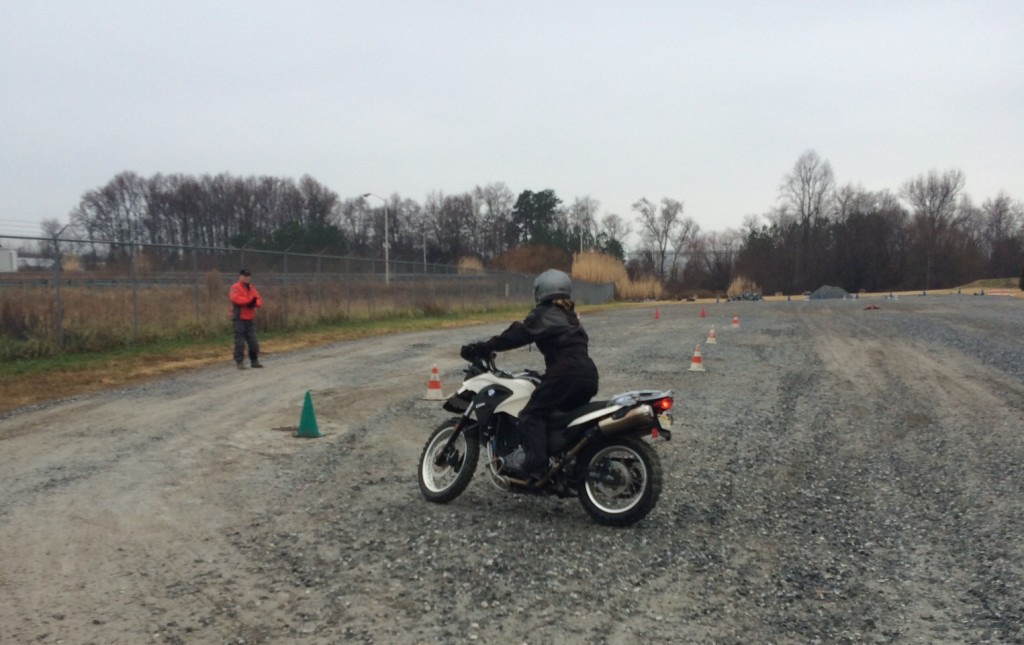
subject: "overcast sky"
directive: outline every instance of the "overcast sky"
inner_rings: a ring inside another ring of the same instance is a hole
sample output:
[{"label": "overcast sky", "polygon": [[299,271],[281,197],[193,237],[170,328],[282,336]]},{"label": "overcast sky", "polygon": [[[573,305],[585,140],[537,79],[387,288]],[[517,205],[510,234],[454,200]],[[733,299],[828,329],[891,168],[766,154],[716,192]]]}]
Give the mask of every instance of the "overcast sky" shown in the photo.
[{"label": "overcast sky", "polygon": [[599,216],[613,212],[631,221],[637,199],[677,198],[705,232],[739,228],[745,215],[766,213],[777,202],[779,182],[806,149],[831,162],[838,183],[897,191],[905,181],[932,170],[963,169],[968,193],[977,205],[1001,192],[1024,200],[1024,2],[1019,0],[756,1],[388,1],[0,0],[0,234],[37,234],[42,218],[66,219],[84,192],[104,185],[118,172],[300,176],[307,173],[346,199],[367,192],[423,200],[430,192],[459,193],[500,181],[513,191],[553,189],[566,204],[587,194],[600,202]]}]

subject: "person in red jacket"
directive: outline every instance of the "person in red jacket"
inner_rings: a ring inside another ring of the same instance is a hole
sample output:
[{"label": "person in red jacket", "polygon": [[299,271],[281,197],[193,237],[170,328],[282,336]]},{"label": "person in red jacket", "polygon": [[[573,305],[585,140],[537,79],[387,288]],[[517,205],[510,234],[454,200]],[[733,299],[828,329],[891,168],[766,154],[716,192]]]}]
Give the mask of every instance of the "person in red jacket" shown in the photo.
[{"label": "person in red jacket", "polygon": [[245,369],[244,360],[245,349],[247,344],[250,363],[253,368],[263,368],[258,359],[259,353],[259,345],[255,330],[255,310],[263,305],[263,301],[256,288],[251,284],[251,272],[244,268],[239,271],[239,280],[231,286],[229,295],[232,305],[231,311],[234,340],[234,359],[238,369]]}]

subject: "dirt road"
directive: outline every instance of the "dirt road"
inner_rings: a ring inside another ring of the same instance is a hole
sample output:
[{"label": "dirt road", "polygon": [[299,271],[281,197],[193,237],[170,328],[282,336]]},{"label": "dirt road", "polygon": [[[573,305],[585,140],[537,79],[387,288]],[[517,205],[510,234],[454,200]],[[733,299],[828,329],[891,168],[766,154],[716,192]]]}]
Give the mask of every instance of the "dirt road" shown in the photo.
[{"label": "dirt road", "polygon": [[[479,477],[453,504],[429,505],[419,496],[414,473],[419,452],[430,430],[448,415],[423,399],[432,365],[437,364],[446,395],[459,384],[458,345],[501,331],[496,325],[370,339],[266,358],[267,369],[239,372],[230,365],[9,415],[0,427],[0,643],[450,643],[471,642],[560,643],[903,643],[1024,642],[1024,301],[950,296],[883,301],[875,312],[856,302],[733,303],[707,306],[675,305],[621,310],[583,315],[602,376],[600,397],[639,387],[673,388],[677,394],[675,438],[658,444],[667,477],[659,505],[645,521],[630,529],[606,529],[591,522],[577,501],[505,496]],[[306,390],[311,391],[322,439],[293,438]],[[541,368],[540,354],[523,349],[503,355],[502,365]],[[695,343],[702,343],[704,373],[687,372]],[[719,343],[703,344],[712,323]]]}]

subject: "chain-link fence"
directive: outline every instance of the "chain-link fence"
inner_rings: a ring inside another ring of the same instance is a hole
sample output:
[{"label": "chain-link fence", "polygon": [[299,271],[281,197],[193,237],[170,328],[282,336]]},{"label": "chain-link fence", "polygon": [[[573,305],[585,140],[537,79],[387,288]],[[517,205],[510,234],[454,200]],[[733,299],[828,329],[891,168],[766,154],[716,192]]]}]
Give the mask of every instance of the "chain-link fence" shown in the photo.
[{"label": "chain-link fence", "polygon": [[[31,256],[23,252],[14,272],[0,272],[0,338],[9,343],[45,343],[71,349],[100,349],[130,342],[189,337],[198,338],[227,333],[230,306],[226,294],[242,266],[248,269],[265,303],[258,316],[261,330],[270,331],[319,323],[334,323],[403,314],[429,314],[533,304],[532,275],[470,270],[448,265],[346,257],[248,249],[192,247],[148,244],[113,244],[105,241],[0,236],[0,248],[35,247]],[[614,285],[575,284],[574,298],[583,305],[607,302],[614,298]]]}]

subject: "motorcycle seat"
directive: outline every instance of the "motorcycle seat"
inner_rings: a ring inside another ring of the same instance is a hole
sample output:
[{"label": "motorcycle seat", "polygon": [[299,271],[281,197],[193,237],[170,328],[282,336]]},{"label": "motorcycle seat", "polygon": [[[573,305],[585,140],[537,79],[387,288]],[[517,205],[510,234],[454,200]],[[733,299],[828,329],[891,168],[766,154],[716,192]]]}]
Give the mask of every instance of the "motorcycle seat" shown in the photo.
[{"label": "motorcycle seat", "polygon": [[548,420],[548,428],[559,428],[567,426],[570,422],[581,416],[609,407],[609,401],[592,401],[582,406],[566,411],[557,411],[550,416]]}]

